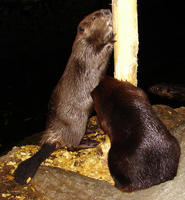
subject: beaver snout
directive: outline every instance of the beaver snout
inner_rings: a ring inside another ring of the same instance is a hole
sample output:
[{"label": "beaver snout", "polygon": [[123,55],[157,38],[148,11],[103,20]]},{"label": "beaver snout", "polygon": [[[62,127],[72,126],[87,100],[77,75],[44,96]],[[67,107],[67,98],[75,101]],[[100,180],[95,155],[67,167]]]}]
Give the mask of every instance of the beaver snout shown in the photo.
[{"label": "beaver snout", "polygon": [[104,15],[112,15],[111,11],[109,10],[111,9],[103,9],[102,11]]}]

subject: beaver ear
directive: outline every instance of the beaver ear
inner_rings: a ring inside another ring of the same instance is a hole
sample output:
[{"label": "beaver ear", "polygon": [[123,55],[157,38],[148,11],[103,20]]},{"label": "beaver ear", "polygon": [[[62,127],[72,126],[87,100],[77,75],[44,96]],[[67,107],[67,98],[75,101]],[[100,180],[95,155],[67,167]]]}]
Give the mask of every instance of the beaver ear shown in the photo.
[{"label": "beaver ear", "polygon": [[84,32],[84,28],[81,26],[78,27],[78,32],[83,33]]}]

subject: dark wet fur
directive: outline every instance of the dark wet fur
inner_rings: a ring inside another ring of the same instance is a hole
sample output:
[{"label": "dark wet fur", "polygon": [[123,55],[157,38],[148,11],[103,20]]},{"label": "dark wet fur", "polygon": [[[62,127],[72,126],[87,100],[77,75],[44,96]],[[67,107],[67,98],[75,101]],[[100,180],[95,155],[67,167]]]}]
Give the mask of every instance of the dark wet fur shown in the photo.
[{"label": "dark wet fur", "polygon": [[152,186],[172,179],[176,176],[180,153],[180,148],[176,139],[171,135],[163,124],[158,118],[153,110],[145,93],[140,89],[127,82],[119,81],[110,77],[105,77],[95,89],[92,93],[92,95],[96,112],[102,127],[106,133],[110,136],[111,142],[111,146],[108,157],[108,163],[111,174],[115,182],[115,186],[119,189],[126,192],[130,192],[141,189],[144,189]]},{"label": "dark wet fur", "polygon": [[73,44],[72,51],[65,70],[55,89],[54,90],[50,100],[48,117],[46,125],[46,129],[41,141],[42,147],[33,157],[25,161],[19,165],[15,172],[15,180],[21,184],[26,184],[26,180],[30,177],[32,178],[40,164],[43,161],[56,149],[66,147],[71,150],[75,150],[81,148],[88,148],[93,147],[98,144],[95,142],[85,145],[84,143],[80,144],[85,132],[88,118],[92,108],[93,102],[90,94],[94,88],[98,85],[101,77],[105,74],[110,55],[113,49],[113,42],[112,15],[110,10],[104,10],[102,9],[89,15],[82,20],[79,25],[77,35]]},{"label": "dark wet fur", "polygon": [[183,85],[163,83],[159,84],[157,84],[152,86],[149,88],[149,92],[155,95],[159,95],[158,96],[172,100],[173,100],[181,102],[185,102],[185,86]]},{"label": "dark wet fur", "polygon": [[19,184],[23,185],[27,183],[27,180],[30,176],[30,178],[34,176],[37,170],[40,165],[40,163],[44,161],[55,149],[55,145],[51,144],[44,144],[42,147],[35,155],[21,163],[18,167],[14,174],[15,179]]}]

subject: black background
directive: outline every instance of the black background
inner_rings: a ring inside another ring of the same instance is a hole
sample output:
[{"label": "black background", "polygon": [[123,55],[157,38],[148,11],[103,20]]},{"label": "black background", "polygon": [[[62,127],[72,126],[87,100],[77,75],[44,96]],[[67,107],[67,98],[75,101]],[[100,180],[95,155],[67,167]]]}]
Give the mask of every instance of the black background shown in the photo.
[{"label": "black background", "polygon": [[[0,0],[0,87],[1,91],[0,106],[0,138],[1,150],[5,150],[15,144],[24,137],[40,131],[44,130],[45,117],[47,112],[47,106],[51,92],[62,74],[71,51],[72,44],[76,33],[76,28],[78,24],[84,16],[98,9],[105,8],[111,8],[111,0],[5,0]],[[138,60],[139,64],[138,71],[138,76],[139,86],[146,91],[148,87],[156,83],[164,82],[185,84],[184,74],[185,68],[184,45],[184,37],[185,33],[183,1],[177,1],[176,5],[174,1],[160,0],[138,0],[139,34],[140,39]],[[110,63],[108,74],[112,75],[113,70],[112,59]],[[159,101],[151,99],[152,103],[162,103]]]}]

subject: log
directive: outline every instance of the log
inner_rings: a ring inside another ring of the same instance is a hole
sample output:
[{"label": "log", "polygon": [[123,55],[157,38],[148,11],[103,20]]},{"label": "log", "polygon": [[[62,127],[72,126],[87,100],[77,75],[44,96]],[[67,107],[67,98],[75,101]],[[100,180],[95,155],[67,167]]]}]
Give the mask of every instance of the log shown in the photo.
[{"label": "log", "polygon": [[115,68],[114,77],[118,79],[119,80],[127,81],[131,83],[136,86],[137,86],[137,65],[138,43],[139,45],[138,36],[138,30],[137,9],[137,0],[112,0],[113,25],[114,32],[115,36],[114,51],[114,64]]}]

